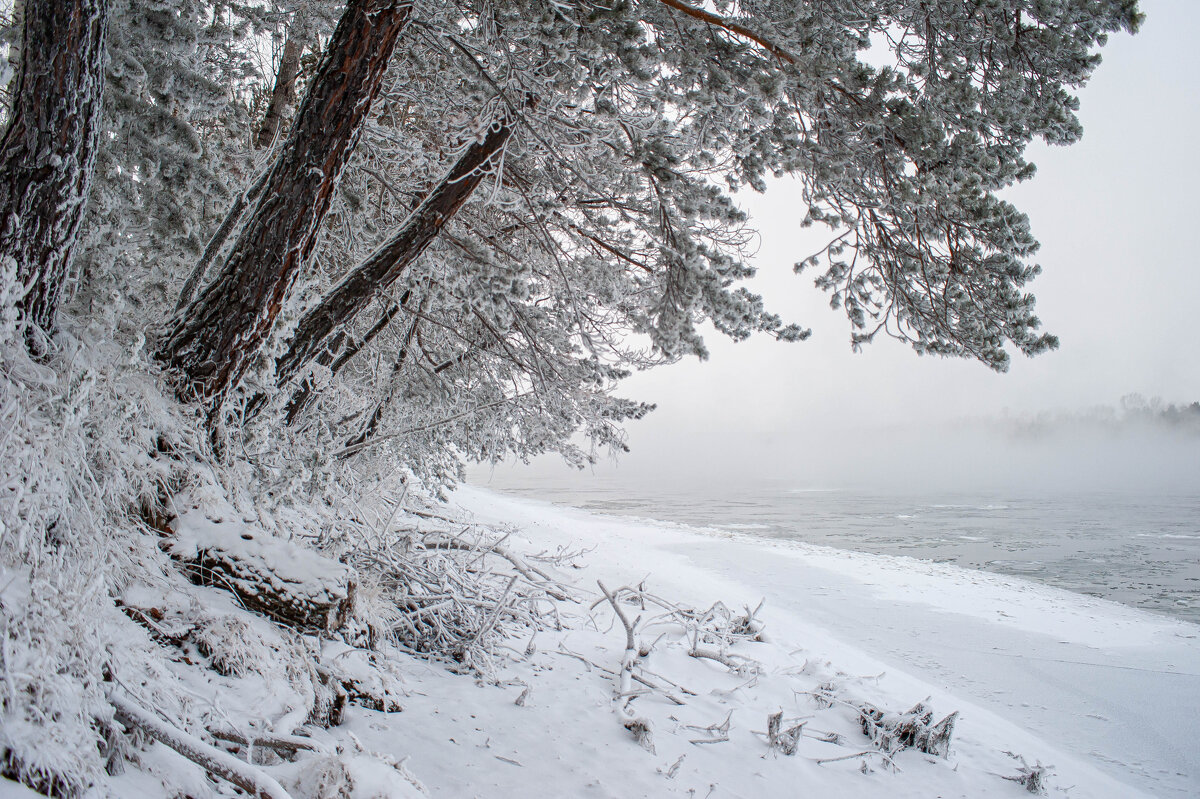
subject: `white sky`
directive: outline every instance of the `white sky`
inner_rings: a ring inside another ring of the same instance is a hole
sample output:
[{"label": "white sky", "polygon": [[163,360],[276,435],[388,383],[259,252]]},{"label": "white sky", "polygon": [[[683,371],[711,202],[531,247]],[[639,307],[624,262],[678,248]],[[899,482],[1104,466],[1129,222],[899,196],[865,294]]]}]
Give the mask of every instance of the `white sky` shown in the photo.
[{"label": "white sky", "polygon": [[764,294],[771,309],[814,330],[809,341],[784,345],[763,337],[739,344],[709,335],[710,361],[691,360],[629,378],[619,394],[659,404],[652,416],[629,427],[634,455],[626,458],[628,472],[650,463],[685,465],[668,454],[676,446],[682,459],[695,435],[763,440],[763,435],[808,441],[819,457],[836,442],[841,431],[935,429],[946,420],[1117,404],[1123,395],[1134,392],[1176,403],[1200,400],[1200,333],[1195,309],[1200,296],[1200,90],[1200,51],[1194,37],[1200,26],[1200,3],[1195,0],[1142,0],[1147,19],[1138,36],[1113,36],[1091,83],[1081,93],[1084,140],[1068,149],[1035,145],[1031,153],[1039,174],[1006,195],[1030,217],[1042,247],[1037,259],[1046,271],[1032,284],[1044,329],[1061,337],[1060,350],[1031,359],[1016,354],[1009,372],[998,376],[976,362],[916,356],[905,344],[880,339],[857,355],[850,350],[848,322],[812,284],[812,276],[792,274],[792,264],[815,250],[824,232],[799,228],[804,209],[796,190],[779,182],[767,194],[743,197],[763,240],[754,262],[760,273],[752,287]]}]

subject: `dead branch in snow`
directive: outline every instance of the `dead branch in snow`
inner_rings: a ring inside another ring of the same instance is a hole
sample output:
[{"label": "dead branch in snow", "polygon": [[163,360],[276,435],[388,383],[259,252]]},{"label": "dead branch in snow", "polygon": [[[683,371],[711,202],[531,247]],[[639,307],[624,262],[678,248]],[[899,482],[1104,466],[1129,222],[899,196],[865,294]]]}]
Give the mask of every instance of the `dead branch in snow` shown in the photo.
[{"label": "dead branch in snow", "polygon": [[[671,620],[682,625],[686,631],[699,633],[696,637],[707,643],[715,643],[724,647],[739,641],[762,641],[764,625],[757,617],[764,605],[765,599],[753,610],[745,606],[745,615],[736,615],[724,603],[719,601],[702,611],[675,603],[646,591],[643,583],[635,587],[630,585],[621,586],[613,591],[613,596],[630,603],[638,603],[644,611],[647,602],[665,610],[664,615],[647,620],[648,626],[667,620]],[[606,600],[602,597],[591,604],[589,609],[594,609]]]},{"label": "dead branch in snow", "polygon": [[783,715],[782,710],[768,716],[768,743],[771,750],[778,751],[787,756],[791,756],[796,753],[804,725],[803,721],[790,725],[785,729],[783,725]]},{"label": "dead branch in snow", "polygon": [[[646,676],[633,673],[630,679],[652,690],[660,692],[664,697],[676,705],[685,705],[686,701]],[[560,644],[559,650],[548,650],[553,653],[565,655],[580,660],[590,669],[595,668],[614,677],[618,676],[617,670],[611,669],[576,653],[570,651]],[[685,693],[695,696],[695,693],[675,684],[670,683]],[[659,678],[666,682],[671,683],[664,678]]]},{"label": "dead branch in snow", "polygon": [[815,759],[812,761],[818,765],[822,765],[827,763],[838,762],[859,758],[867,758],[873,756],[879,757],[888,767],[897,772],[902,771],[890,756],[878,750],[866,750],[864,751],[837,757]]},{"label": "dead branch in snow", "polygon": [[1045,780],[1051,773],[1052,766],[1043,766],[1039,760],[1034,766],[1030,766],[1023,756],[1005,750],[1005,754],[1019,761],[1020,765],[1017,776],[997,775],[1003,779],[1015,782],[1025,788],[1028,793],[1036,795],[1044,795],[1046,790]]},{"label": "dead branch in snow", "polygon": [[128,727],[139,729],[209,772],[231,783],[257,799],[292,799],[276,780],[260,770],[158,718],[129,699],[114,691],[108,697],[115,711],[117,719]]},{"label": "dead branch in snow", "polygon": [[725,666],[734,673],[745,676],[756,675],[761,665],[752,659],[741,656],[737,656],[709,648],[700,646],[698,642],[698,634],[693,631],[693,640],[688,652],[689,656],[694,658],[711,660]]},{"label": "dead branch in snow", "polygon": [[638,743],[650,752],[654,752],[649,721],[632,713],[630,705],[634,696],[632,692],[633,671],[638,655],[635,633],[636,626],[641,620],[641,616],[631,622],[613,594],[598,579],[597,584],[613,608],[626,633],[626,647],[622,658],[617,693],[618,712],[622,719],[623,726],[631,732]]},{"label": "dead branch in snow", "polygon": [[561,601],[571,601],[572,598],[567,595],[555,579],[541,569],[528,563],[523,559],[498,543],[482,547],[455,539],[445,539],[445,540],[425,542],[425,547],[431,549],[458,549],[466,551],[493,553],[509,561],[522,577],[532,584],[541,588],[550,596]]},{"label": "dead branch in snow", "polygon": [[695,725],[683,725],[688,729],[694,730],[698,732],[707,732],[710,736],[709,738],[691,739],[688,742],[695,745],[725,742],[729,742],[729,733],[733,711],[731,709],[722,722],[702,727]]},{"label": "dead branch in snow", "polygon": [[422,531],[425,522],[393,532],[389,521],[384,530],[373,531],[373,539],[351,549],[347,559],[364,573],[371,573],[395,609],[386,632],[399,647],[415,654],[448,658],[471,670],[487,671],[494,646],[512,629],[522,627],[533,630],[562,627],[554,600],[573,601],[571,591],[544,568],[528,563],[525,558],[502,545],[506,537],[443,513],[404,507],[405,515],[447,524],[433,524],[434,529]]},{"label": "dead branch in snow", "polygon": [[923,703],[919,703],[904,714],[889,713],[864,702],[859,709],[859,719],[863,731],[877,748],[890,755],[907,748],[913,748],[928,754],[944,757],[948,755],[950,742],[958,713],[954,712],[933,725],[934,712]]},{"label": "dead branch in snow", "polygon": [[208,732],[213,738],[247,748],[263,748],[286,753],[295,753],[299,751],[321,752],[325,749],[310,738],[294,735],[280,735],[259,733],[251,736],[232,730],[215,729]]}]

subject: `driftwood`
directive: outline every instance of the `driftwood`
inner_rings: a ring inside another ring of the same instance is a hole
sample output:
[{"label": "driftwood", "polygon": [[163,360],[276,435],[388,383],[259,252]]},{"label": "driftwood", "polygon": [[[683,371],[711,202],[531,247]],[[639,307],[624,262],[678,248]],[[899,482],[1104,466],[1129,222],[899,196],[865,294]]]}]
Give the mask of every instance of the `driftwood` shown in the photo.
[{"label": "driftwood", "polygon": [[641,620],[640,616],[631,622],[621,608],[614,594],[607,589],[601,581],[596,582],[620,621],[626,634],[626,647],[622,659],[616,698],[618,711],[624,726],[641,746],[651,753],[655,753],[650,722],[645,718],[634,714],[630,706],[631,702],[638,694],[632,690],[633,669],[638,657],[638,649],[635,636],[635,628]]},{"label": "driftwood", "polygon": [[357,580],[353,569],[300,546],[274,537],[238,521],[217,522],[206,518],[200,511],[190,511],[172,522],[175,537],[166,543],[167,551],[181,563],[194,582],[227,590],[233,593],[247,610],[256,611],[283,625],[308,633],[326,633],[340,630],[347,624],[353,611]]}]

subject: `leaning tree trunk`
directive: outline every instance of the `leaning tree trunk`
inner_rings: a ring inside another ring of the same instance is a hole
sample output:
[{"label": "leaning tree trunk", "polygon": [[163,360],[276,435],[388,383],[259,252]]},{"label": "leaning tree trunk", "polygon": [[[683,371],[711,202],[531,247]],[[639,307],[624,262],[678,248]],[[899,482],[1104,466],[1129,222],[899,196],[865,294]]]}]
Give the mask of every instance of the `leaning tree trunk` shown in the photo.
[{"label": "leaning tree trunk", "polygon": [[327,348],[327,342],[339,326],[351,319],[383,289],[392,284],[421,254],[474,191],[504,147],[511,134],[516,121],[513,115],[507,113],[492,124],[483,140],[471,144],[448,173],[409,216],[396,234],[353,270],[313,309],[301,319],[287,351],[277,360],[276,375],[280,385],[293,377],[316,356]]},{"label": "leaning tree trunk", "polygon": [[296,90],[295,86],[299,71],[301,58],[306,41],[308,29],[306,21],[300,12],[287,33],[273,90],[262,122],[257,133],[256,145],[261,148],[271,145],[278,133],[287,108],[294,102]]},{"label": "leaning tree trunk", "polygon": [[103,92],[107,0],[32,0],[26,6],[20,70],[11,122],[0,144],[0,257],[10,257],[16,261],[18,278],[29,288],[18,307],[28,325],[27,340],[36,348],[37,335],[33,327],[52,334],[60,295],[68,275],[90,188],[99,141]]},{"label": "leaning tree trunk", "polygon": [[303,262],[311,253],[335,188],[379,88],[389,58],[410,17],[412,0],[349,0],[281,152],[270,171],[262,195],[234,244],[219,275],[175,320],[159,349],[158,357],[182,375],[181,397],[199,399],[213,412],[218,408],[228,389],[237,383],[254,355],[265,340]]}]

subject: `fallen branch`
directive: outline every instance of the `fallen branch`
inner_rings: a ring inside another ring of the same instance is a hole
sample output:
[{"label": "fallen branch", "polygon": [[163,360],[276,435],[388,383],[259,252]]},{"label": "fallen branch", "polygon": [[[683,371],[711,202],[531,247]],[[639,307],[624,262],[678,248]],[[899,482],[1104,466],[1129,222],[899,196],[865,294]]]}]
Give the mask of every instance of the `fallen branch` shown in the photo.
[{"label": "fallen branch", "polygon": [[252,738],[235,731],[219,729],[210,731],[213,738],[235,744],[242,747],[253,749],[262,748],[293,755],[300,751],[324,752],[324,748],[320,746],[313,740],[299,736],[267,735],[256,735]]},{"label": "fallen branch", "polygon": [[788,756],[794,755],[798,748],[798,744],[803,730],[804,722],[792,725],[784,730],[782,720],[783,715],[782,710],[768,716],[768,743],[771,750],[777,750]]},{"label": "fallen branch", "polygon": [[707,732],[711,737],[704,739],[689,739],[689,743],[696,745],[717,743],[729,741],[729,732],[733,710],[729,710],[723,722],[702,727],[694,725],[685,725],[686,728],[700,732]]},{"label": "fallen branch", "polygon": [[817,765],[873,756],[879,756],[889,767],[898,772],[903,771],[895,763],[892,758],[883,752],[876,750],[867,750],[864,751],[838,757],[815,759],[812,761]]},{"label": "fallen branch", "polygon": [[224,779],[258,799],[292,799],[276,780],[260,770],[160,719],[114,691],[108,698],[115,711],[117,719],[128,727],[136,727],[210,773]]},{"label": "fallen branch", "polygon": [[507,609],[506,601],[511,590],[517,579],[515,574],[510,579],[503,593],[484,623],[470,638],[462,644],[460,651],[464,653],[474,645],[493,628],[501,613]]},{"label": "fallen branch", "polygon": [[497,544],[490,546],[479,546],[456,539],[444,539],[439,541],[427,542],[423,545],[428,549],[449,549],[484,553],[491,552],[507,560],[527,581],[553,598],[562,601],[572,601],[570,597],[559,587],[557,581],[544,571],[527,563],[507,549]]},{"label": "fallen branch", "polygon": [[[637,682],[652,690],[660,692],[664,697],[673,703],[681,706],[686,704],[686,702],[664,687],[644,676],[635,673],[630,675],[633,681]],[[618,673],[614,670],[590,660],[578,654],[565,649],[561,645],[557,653],[578,659],[590,668],[596,668],[615,677]],[[675,687],[688,694],[697,695],[677,685]]]},{"label": "fallen branch", "polygon": [[740,675],[757,674],[759,663],[750,659],[742,658],[740,663],[734,657],[718,651],[701,647],[694,642],[688,653],[691,657],[699,659],[708,659],[721,664]]},{"label": "fallen branch", "polygon": [[638,653],[635,635],[635,628],[641,617],[631,622],[621,608],[614,595],[610,593],[601,581],[596,582],[613,608],[626,633],[626,648],[622,658],[617,695],[618,699],[618,711],[622,718],[623,725],[632,733],[639,744],[652,753],[654,749],[651,737],[651,729],[648,720],[634,715],[629,707],[633,697],[631,693],[633,676],[633,669]]}]

